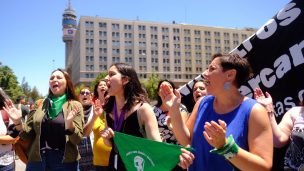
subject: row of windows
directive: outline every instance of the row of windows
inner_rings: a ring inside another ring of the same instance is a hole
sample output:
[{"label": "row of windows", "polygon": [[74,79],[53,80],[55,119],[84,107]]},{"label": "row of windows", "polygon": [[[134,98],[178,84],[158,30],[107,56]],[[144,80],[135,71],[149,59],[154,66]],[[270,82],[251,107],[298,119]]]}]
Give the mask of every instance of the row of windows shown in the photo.
[{"label": "row of windows", "polygon": [[[120,53],[120,49],[118,48],[113,48],[112,50],[112,54],[115,55],[119,55]],[[133,50],[131,49],[124,49],[124,54],[127,55],[131,55],[133,54]],[[94,48],[87,47],[86,49],[86,53],[89,54],[93,54],[94,52]],[[101,54],[105,54],[108,52],[107,48],[99,48],[99,53]],[[144,49],[140,49],[139,51],[138,49],[138,54],[142,55],[146,55],[146,50]],[[163,50],[162,53],[163,56],[168,56],[170,55],[170,51],[168,50]],[[157,57],[158,53],[159,55],[158,50],[151,50],[151,54],[152,56],[156,55]],[[222,50],[223,49],[219,46],[215,46],[214,49],[217,52],[221,52]],[[192,57],[192,53],[189,51],[184,52],[184,53],[186,57]],[[174,56],[181,56],[181,52],[179,51],[174,51]],[[212,47],[210,46],[205,46],[205,51],[211,51]],[[230,47],[226,47],[225,45],[224,50],[225,52],[229,52],[231,50]],[[195,45],[195,49],[197,50],[201,50],[201,46],[199,45]],[[196,52],[195,55],[195,57],[200,57],[201,55],[201,53],[200,52]],[[185,45],[185,49],[191,49],[191,46],[189,45]],[[212,53],[208,53],[206,54],[210,54]]]},{"label": "row of windows", "polygon": [[[86,45],[93,45],[94,43],[94,39],[86,39]],[[112,45],[115,46],[120,46],[120,41],[118,40],[112,40]],[[107,40],[105,39],[100,39],[99,42],[100,45],[107,45]],[[125,46],[133,46],[132,41],[125,41],[124,47]],[[138,46],[142,47],[146,47],[146,42],[140,42],[142,41],[138,42]],[[155,47],[156,48],[158,47],[158,43],[154,42],[151,42],[151,47]],[[163,43],[162,46],[164,48],[169,48],[169,43]],[[224,40],[224,45],[230,45],[230,40]],[[221,40],[219,39],[215,39],[215,44],[221,44]],[[177,49],[181,48],[180,47],[180,44],[174,44],[174,48]],[[195,49],[198,50],[202,49],[201,48],[201,45],[195,45]],[[238,45],[239,43],[239,41],[235,40],[233,41],[233,45]],[[191,49],[191,45],[184,45],[185,49]],[[205,40],[206,43],[211,43],[211,39],[207,38]]]},{"label": "row of windows", "polygon": [[[93,37],[94,33],[94,31],[92,30],[86,30],[86,36],[91,37]],[[112,38],[120,38],[120,32],[112,32]],[[133,38],[133,37],[132,33],[124,33],[124,38],[128,39]],[[99,36],[102,37],[107,37],[107,32],[105,31],[99,31]],[[151,40],[156,40],[158,39],[158,35],[156,34],[150,34]],[[144,34],[140,33],[139,35],[138,33],[138,38],[143,39],[147,38],[146,37],[146,34]],[[162,35],[162,40],[167,41],[169,41],[169,36],[167,35]],[[173,41],[180,41],[180,36],[173,36]],[[184,37],[184,41],[187,42],[191,42],[191,37]],[[233,34],[233,37],[234,41],[237,41],[239,36],[237,35],[239,34]],[[221,44],[220,43],[220,39],[217,38],[219,38],[218,36],[214,39],[215,43]],[[199,43],[201,42],[201,38],[194,38],[195,43]],[[205,38],[205,43],[211,43],[211,38],[207,38],[209,37]],[[242,34],[242,40],[248,39],[247,38],[248,36],[244,34]],[[225,37],[224,38],[225,40],[223,41],[228,41],[229,43],[229,37]],[[85,39],[88,40],[93,41],[93,39]],[[229,36],[229,33],[227,33],[224,35],[228,35]]]},{"label": "row of windows", "polygon": [[[94,62],[94,57],[92,56],[86,56],[86,62]],[[94,65],[92,64],[87,64],[86,66],[86,70],[94,70]],[[107,57],[105,56],[100,56],[99,58],[100,62],[107,62]],[[139,59],[140,64],[141,63],[146,63],[147,58],[141,57]],[[112,57],[112,62],[120,62],[120,58],[118,57]],[[132,57],[125,57],[125,62],[133,62]],[[158,58],[151,58],[151,63],[155,63],[158,64]],[[163,59],[163,63],[165,64],[169,64],[170,63],[170,59],[166,58],[167,59]],[[185,64],[192,64],[192,60],[190,59],[185,59]],[[174,59],[174,63],[176,64],[180,64],[181,63],[181,59]],[[196,64],[202,64],[202,60],[200,59],[196,59]]]},{"label": "row of windows", "polygon": [[[84,76],[86,78],[95,78],[94,73],[85,73]],[[189,74],[185,74],[185,79],[191,79],[195,77],[196,75]],[[171,75],[169,74],[162,74],[162,77],[166,79],[170,79]],[[174,74],[174,78],[177,79],[182,79],[182,75],[180,74]],[[139,70],[142,71],[146,71],[146,66],[139,66]],[[139,74],[139,77],[142,78],[147,78],[147,74],[141,74],[143,73]],[[100,66],[100,70],[103,71],[107,70],[107,67],[105,66]],[[153,67],[152,66],[152,71],[157,71],[159,70],[157,66]],[[180,68],[175,68],[175,71],[181,71]],[[201,69],[197,68],[196,70],[199,72],[202,72]],[[168,68],[164,68],[164,72],[166,70],[168,70]]]}]

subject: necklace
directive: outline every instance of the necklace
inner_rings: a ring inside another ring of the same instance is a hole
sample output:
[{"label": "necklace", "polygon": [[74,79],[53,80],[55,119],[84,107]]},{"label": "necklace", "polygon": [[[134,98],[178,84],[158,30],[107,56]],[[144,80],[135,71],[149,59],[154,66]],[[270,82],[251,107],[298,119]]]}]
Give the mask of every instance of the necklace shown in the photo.
[{"label": "necklace", "polygon": [[118,119],[118,114],[116,105],[116,101],[114,101],[114,129],[115,131],[119,131],[121,128],[125,115],[125,110],[122,110],[120,115]]}]

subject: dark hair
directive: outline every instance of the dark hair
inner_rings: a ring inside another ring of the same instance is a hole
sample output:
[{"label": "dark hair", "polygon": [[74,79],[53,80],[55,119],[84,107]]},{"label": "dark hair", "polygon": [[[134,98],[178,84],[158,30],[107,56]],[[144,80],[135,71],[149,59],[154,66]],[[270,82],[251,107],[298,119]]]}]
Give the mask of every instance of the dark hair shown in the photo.
[{"label": "dark hair", "polygon": [[[126,102],[122,109],[127,111],[125,112],[127,112],[131,109],[136,102],[148,102],[147,94],[145,90],[142,87],[137,76],[137,74],[133,67],[125,63],[115,63],[110,66],[115,66],[118,71],[122,76],[123,77],[127,77],[129,81],[128,83],[124,85],[123,90],[124,88],[124,95]],[[111,113],[113,108],[115,97],[111,96],[104,106],[104,108],[107,113]]]},{"label": "dark hair", "polygon": [[23,96],[18,96],[16,100],[17,105],[19,103],[20,103],[21,100],[26,98]]},{"label": "dark hair", "polygon": [[9,100],[9,97],[6,93],[1,87],[0,89],[0,109],[2,110],[5,105],[4,103],[8,100]]},{"label": "dark hair", "polygon": [[158,94],[160,87],[163,82],[167,82],[171,85],[173,89],[177,89],[176,88],[173,82],[169,80],[165,79],[164,80],[160,80],[157,87],[157,95],[156,100],[157,98],[157,102],[156,106],[159,107],[162,105],[162,100],[160,96]]},{"label": "dark hair", "polygon": [[[70,100],[78,100],[78,98],[75,93],[74,87],[69,75],[66,71],[63,70],[58,68],[59,69],[57,69],[53,71],[52,70],[52,74],[57,71],[58,71],[62,72],[66,80],[67,85],[66,86],[66,92],[65,90],[67,97],[67,99]],[[50,87],[49,89],[49,95],[53,95],[53,92],[52,94]]]},{"label": "dark hair", "polygon": [[196,83],[200,82],[204,83],[204,81],[202,80],[194,80],[193,82],[192,89],[192,93],[194,88],[194,87],[196,84]]},{"label": "dark hair", "polygon": [[94,95],[94,99],[98,99],[99,98],[98,91],[97,90],[100,82],[102,81],[106,83],[107,83],[106,79],[100,79],[99,82],[98,80],[94,86],[94,91],[93,89],[94,93],[93,91]]},{"label": "dark hair", "polygon": [[246,58],[242,58],[237,54],[231,53],[233,54],[219,54],[219,53],[212,56],[213,60],[216,58],[218,58],[223,69],[223,71],[228,71],[226,70],[234,69],[237,71],[236,74],[235,82],[237,87],[239,87],[243,84],[251,77],[252,73],[252,69],[249,63]]}]

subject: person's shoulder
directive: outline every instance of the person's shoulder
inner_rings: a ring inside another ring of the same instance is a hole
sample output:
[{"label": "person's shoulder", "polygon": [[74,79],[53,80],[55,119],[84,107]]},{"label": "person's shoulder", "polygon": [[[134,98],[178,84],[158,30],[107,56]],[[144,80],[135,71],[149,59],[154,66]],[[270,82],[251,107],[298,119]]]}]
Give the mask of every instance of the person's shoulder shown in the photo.
[{"label": "person's shoulder", "polygon": [[304,106],[295,106],[291,108],[286,112],[289,113],[292,117],[296,117],[302,114],[304,114]]},{"label": "person's shoulder", "polygon": [[139,108],[141,109],[145,109],[149,108],[152,109],[152,107],[149,103],[145,102],[143,102]]}]

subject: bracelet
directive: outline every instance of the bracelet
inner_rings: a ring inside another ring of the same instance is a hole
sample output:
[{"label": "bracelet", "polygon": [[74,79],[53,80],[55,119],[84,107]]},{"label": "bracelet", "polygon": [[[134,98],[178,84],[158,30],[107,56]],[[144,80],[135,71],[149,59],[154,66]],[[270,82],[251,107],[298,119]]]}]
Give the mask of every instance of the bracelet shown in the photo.
[{"label": "bracelet", "polygon": [[218,154],[225,157],[228,160],[233,159],[231,158],[235,157],[238,152],[239,148],[237,144],[236,144],[232,135],[230,135],[227,140],[227,142],[222,148],[218,149],[215,148],[209,151],[212,153]]}]

